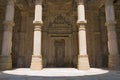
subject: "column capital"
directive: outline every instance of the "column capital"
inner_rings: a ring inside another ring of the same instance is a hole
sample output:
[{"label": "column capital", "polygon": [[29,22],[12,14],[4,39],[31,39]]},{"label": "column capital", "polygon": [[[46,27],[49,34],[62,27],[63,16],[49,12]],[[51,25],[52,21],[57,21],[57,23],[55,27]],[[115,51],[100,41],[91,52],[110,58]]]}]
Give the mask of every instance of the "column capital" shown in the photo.
[{"label": "column capital", "polygon": [[43,1],[44,0],[35,0],[35,2],[36,6],[38,4],[42,5]]},{"label": "column capital", "polygon": [[77,0],[77,4],[80,5],[84,5],[84,0]]},{"label": "column capital", "polygon": [[15,0],[7,0],[8,4],[7,2],[7,5],[15,5],[13,4],[17,1]]},{"label": "column capital", "polygon": [[113,5],[113,1],[115,0],[105,0],[105,5]]}]

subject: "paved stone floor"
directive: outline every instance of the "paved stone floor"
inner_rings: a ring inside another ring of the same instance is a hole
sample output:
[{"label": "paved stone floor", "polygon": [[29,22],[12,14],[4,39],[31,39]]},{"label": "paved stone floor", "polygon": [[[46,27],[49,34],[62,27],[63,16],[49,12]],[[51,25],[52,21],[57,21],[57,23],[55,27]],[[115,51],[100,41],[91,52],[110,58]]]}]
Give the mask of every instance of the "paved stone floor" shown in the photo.
[{"label": "paved stone floor", "polygon": [[91,68],[90,70],[86,71],[80,71],[74,68],[45,68],[41,71],[35,71],[31,70],[28,68],[20,68],[16,69],[3,71],[0,71],[0,80],[120,80],[120,71],[112,71],[101,69]]}]

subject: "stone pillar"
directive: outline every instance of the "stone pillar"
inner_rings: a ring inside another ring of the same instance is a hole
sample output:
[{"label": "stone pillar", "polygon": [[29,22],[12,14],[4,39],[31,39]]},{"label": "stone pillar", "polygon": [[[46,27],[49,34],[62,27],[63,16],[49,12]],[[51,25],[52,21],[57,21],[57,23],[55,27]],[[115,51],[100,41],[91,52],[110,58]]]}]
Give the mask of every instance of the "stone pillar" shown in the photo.
[{"label": "stone pillar", "polygon": [[35,18],[33,22],[34,24],[34,40],[33,49],[33,53],[31,65],[31,69],[36,70],[41,70],[42,68],[42,61],[41,48],[41,32],[42,34],[41,30],[43,22],[42,21],[42,0],[36,0],[35,3],[36,3],[35,6]]},{"label": "stone pillar", "polygon": [[108,35],[108,44],[109,56],[108,65],[109,69],[119,69],[120,67],[120,57],[118,49],[117,37],[116,32],[116,25],[115,16],[113,2],[115,0],[106,0],[105,3],[105,7],[106,19],[106,23]]},{"label": "stone pillar", "polygon": [[2,53],[0,57],[0,69],[4,69],[2,70],[7,69],[12,69],[12,60],[11,55],[12,41],[12,32],[14,24],[14,0],[6,0],[9,2],[7,4],[5,17],[4,26],[3,38],[2,42],[3,40],[2,45]]},{"label": "stone pillar", "polygon": [[86,25],[85,24],[87,23],[85,19],[85,11],[84,4],[84,0],[78,0],[78,8],[77,6],[78,10],[78,22],[77,20],[78,28],[78,37],[79,41],[78,39],[79,43],[79,49],[78,62],[78,69],[81,70],[89,70],[90,66],[89,67],[89,62],[87,52],[86,36]]}]

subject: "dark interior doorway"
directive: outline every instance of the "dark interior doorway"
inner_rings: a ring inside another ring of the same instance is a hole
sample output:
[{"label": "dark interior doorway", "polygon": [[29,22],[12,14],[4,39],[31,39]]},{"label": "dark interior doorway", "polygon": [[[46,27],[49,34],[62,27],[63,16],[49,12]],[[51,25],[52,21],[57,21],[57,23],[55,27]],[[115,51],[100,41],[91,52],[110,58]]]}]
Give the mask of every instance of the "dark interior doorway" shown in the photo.
[{"label": "dark interior doorway", "polygon": [[55,48],[55,66],[58,67],[64,67],[65,64],[64,64],[65,50],[65,40],[63,39],[59,39],[61,40],[55,40],[55,44],[54,42],[55,46],[54,44]]}]

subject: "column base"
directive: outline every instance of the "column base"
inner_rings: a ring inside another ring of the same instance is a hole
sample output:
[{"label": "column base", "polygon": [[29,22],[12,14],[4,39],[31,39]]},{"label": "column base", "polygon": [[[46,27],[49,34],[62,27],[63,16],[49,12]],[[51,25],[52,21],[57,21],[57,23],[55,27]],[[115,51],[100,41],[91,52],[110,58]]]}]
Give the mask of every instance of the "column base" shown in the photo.
[{"label": "column base", "polygon": [[120,55],[109,55],[108,66],[109,69],[112,70],[120,70]]},{"label": "column base", "polygon": [[42,65],[42,57],[40,56],[33,56],[35,55],[32,56],[31,67],[30,66],[31,70],[42,70],[43,66]]},{"label": "column base", "polygon": [[2,56],[1,54],[0,59],[0,70],[7,70],[12,69],[12,60],[11,55],[7,56]]},{"label": "column base", "polygon": [[78,70],[89,70],[90,68],[88,57],[88,55],[78,55]]}]

